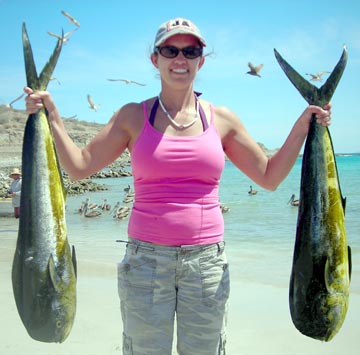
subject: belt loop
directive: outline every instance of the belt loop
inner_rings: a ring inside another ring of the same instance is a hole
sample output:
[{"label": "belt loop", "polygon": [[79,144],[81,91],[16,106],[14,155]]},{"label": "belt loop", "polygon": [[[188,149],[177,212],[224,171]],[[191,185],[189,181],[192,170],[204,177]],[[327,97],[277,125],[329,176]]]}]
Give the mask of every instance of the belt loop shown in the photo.
[{"label": "belt loop", "polygon": [[220,243],[215,243],[217,244],[218,252],[219,254],[221,252],[221,248]]}]

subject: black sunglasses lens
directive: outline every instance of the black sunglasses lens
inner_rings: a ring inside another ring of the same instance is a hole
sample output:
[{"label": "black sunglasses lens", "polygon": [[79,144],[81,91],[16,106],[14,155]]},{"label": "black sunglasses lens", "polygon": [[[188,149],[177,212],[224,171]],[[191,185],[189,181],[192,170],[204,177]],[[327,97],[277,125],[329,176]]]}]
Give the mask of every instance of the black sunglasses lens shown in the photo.
[{"label": "black sunglasses lens", "polygon": [[161,55],[167,58],[175,58],[179,53],[179,49],[173,46],[164,46],[159,48],[159,51]]},{"label": "black sunglasses lens", "polygon": [[198,57],[202,55],[202,48],[198,47],[194,47],[190,46],[182,49],[182,52],[186,58],[191,59],[197,58]]}]

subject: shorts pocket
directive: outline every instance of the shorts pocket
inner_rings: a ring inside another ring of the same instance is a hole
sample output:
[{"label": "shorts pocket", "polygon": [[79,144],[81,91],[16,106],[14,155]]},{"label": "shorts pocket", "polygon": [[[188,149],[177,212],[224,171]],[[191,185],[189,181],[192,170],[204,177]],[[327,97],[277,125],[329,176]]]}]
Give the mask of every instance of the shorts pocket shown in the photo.
[{"label": "shorts pocket", "polygon": [[125,302],[128,307],[133,308],[141,308],[145,305],[149,305],[153,303],[154,285],[154,281],[156,270],[156,260],[140,253],[134,253],[127,251],[127,252],[122,262],[118,264],[118,292],[121,301]]},{"label": "shorts pocket", "polygon": [[209,306],[224,307],[229,297],[230,286],[229,277],[229,266],[224,251],[217,255],[212,255],[201,257],[199,261],[202,289],[202,294],[203,302]]}]

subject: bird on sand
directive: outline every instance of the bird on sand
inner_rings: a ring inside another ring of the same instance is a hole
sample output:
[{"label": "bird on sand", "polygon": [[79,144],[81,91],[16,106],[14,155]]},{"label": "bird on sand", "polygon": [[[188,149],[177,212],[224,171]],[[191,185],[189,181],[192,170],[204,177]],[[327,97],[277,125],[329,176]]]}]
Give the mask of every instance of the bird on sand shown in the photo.
[{"label": "bird on sand", "polygon": [[327,73],[331,73],[327,71],[320,71],[316,74],[307,73],[305,74],[311,76],[310,82],[311,81],[318,81],[322,82],[323,80],[322,76]]},{"label": "bird on sand", "polygon": [[68,18],[70,22],[74,24],[75,26],[80,27],[80,23],[72,16],[69,13],[62,10],[61,9],[61,13]]},{"label": "bird on sand", "polygon": [[22,94],[13,100],[9,103],[5,105],[5,106],[9,108],[13,108],[13,107],[12,105],[23,97],[25,95],[24,93]]},{"label": "bird on sand", "polygon": [[253,195],[257,194],[257,190],[254,190],[252,187],[252,185],[250,185],[250,190],[248,192],[249,195]]},{"label": "bird on sand", "polygon": [[257,65],[259,66],[255,66],[250,62],[249,61],[248,65],[250,69],[251,70],[245,73],[251,75],[261,77],[259,73],[261,69],[262,69],[264,65],[262,64]]},{"label": "bird on sand", "polygon": [[140,86],[144,86],[147,84],[140,83],[132,80],[124,79],[106,79],[109,81],[122,81],[126,83],[127,84],[135,84]]},{"label": "bird on sand", "polygon": [[75,28],[75,29],[66,33],[62,36],[48,31],[47,33],[51,36],[58,38],[60,40],[62,39],[63,44],[66,44],[69,40],[70,36],[79,28]]},{"label": "bird on sand", "polygon": [[87,98],[89,104],[89,108],[95,111],[95,113],[100,106],[99,104],[95,105],[90,95],[88,93]]}]

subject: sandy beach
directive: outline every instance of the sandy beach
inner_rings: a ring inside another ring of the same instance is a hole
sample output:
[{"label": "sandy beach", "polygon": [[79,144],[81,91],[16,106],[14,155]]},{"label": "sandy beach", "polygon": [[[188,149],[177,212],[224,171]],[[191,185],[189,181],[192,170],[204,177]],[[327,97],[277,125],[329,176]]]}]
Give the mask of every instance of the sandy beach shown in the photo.
[{"label": "sandy beach", "polygon": [[[18,222],[12,218],[0,218],[0,312],[1,316],[0,353],[6,355],[26,354],[31,355],[90,355],[121,354],[121,339],[122,327],[117,293],[116,264],[111,260],[107,262],[81,254],[81,250],[77,255],[78,263],[77,313],[72,331],[63,344],[41,343],[30,338],[20,320],[13,297],[11,281],[11,265],[17,236]],[[231,289],[227,342],[227,354],[234,355],[242,354],[247,355],[272,354],[283,355],[337,355],[345,353],[349,355],[358,354],[358,344],[360,309],[360,294],[351,294],[350,305],[344,325],[332,341],[325,343],[304,336],[296,330],[292,323],[288,307],[288,289],[256,283],[241,281],[241,270],[231,269],[231,259],[229,257],[232,282]]]}]

